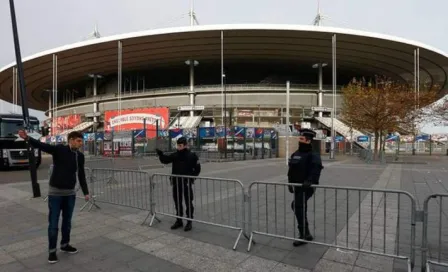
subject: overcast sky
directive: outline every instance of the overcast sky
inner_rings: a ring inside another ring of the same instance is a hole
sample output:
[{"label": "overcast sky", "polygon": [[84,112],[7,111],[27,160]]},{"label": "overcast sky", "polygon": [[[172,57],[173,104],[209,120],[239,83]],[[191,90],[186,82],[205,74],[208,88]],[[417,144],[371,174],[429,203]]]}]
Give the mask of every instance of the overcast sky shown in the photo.
[{"label": "overcast sky", "polygon": [[[55,47],[80,41],[86,38],[92,31],[96,22],[102,36],[156,28],[179,26],[189,24],[188,16],[190,0],[165,0],[161,1],[149,0],[80,0],[72,1],[50,0],[15,0],[22,57]],[[448,7],[448,0],[433,0],[429,1],[411,0],[321,0],[321,12],[330,19],[323,21],[323,25],[356,29],[393,35],[422,42],[448,52],[448,22],[446,18]],[[311,24],[317,12],[317,0],[195,0],[195,11],[200,24],[253,23],[286,24]],[[10,19],[9,1],[0,0],[0,68],[15,61],[14,50]],[[9,110],[9,105],[2,104],[0,112]]]}]

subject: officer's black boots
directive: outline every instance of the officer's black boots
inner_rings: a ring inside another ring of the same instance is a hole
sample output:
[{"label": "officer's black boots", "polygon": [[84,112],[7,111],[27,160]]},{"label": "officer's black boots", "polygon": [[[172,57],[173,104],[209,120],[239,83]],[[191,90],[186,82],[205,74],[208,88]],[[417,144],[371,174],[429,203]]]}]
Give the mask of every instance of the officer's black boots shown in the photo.
[{"label": "officer's black boots", "polygon": [[187,223],[184,229],[184,231],[187,231],[185,232],[192,230],[192,222],[191,221],[187,221]]},{"label": "officer's black boots", "polygon": [[172,231],[173,230],[183,227],[183,223],[181,219],[177,219],[175,223],[171,226]]},{"label": "officer's black boots", "polygon": [[[312,235],[308,235],[304,237],[300,236],[299,238],[307,241],[312,241],[314,239]],[[300,241],[294,241],[293,244],[294,247],[296,247],[307,244],[306,242]]]},{"label": "officer's black boots", "polygon": [[[300,234],[299,239],[302,239],[308,241],[312,241],[314,239],[312,235],[311,236],[310,232],[307,225],[305,228],[305,234],[304,236],[302,230],[301,232],[299,227],[299,230]],[[293,244],[294,247],[296,247],[307,244],[306,242],[302,241],[294,241]]]}]

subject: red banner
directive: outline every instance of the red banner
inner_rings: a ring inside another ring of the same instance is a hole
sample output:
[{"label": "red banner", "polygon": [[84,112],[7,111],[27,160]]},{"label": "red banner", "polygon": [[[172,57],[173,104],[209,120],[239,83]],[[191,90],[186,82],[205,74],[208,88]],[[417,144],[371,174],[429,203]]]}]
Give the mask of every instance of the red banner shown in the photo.
[{"label": "red banner", "polygon": [[158,120],[159,129],[165,129],[169,124],[169,108],[163,107],[157,108],[150,108],[130,109],[122,110],[120,115],[118,110],[110,111],[106,111],[104,120],[105,120],[104,128],[106,132],[111,132],[113,127],[113,131],[122,131],[139,130],[144,129],[143,125],[146,120],[147,137],[151,138],[156,136],[156,120]]},{"label": "red banner", "polygon": [[52,135],[58,135],[64,131],[67,130],[72,129],[78,125],[81,124],[81,115],[78,114],[76,115],[60,116],[56,118],[53,118],[53,124],[51,124],[52,128]]}]

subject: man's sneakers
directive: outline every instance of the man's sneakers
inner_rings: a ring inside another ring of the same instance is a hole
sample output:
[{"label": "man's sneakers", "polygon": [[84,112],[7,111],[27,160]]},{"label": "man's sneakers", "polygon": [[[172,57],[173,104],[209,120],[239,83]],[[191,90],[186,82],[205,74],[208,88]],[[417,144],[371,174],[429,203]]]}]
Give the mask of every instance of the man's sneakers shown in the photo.
[{"label": "man's sneakers", "polygon": [[[70,254],[74,254],[78,252],[79,251],[75,248],[69,245],[64,246],[59,249],[63,252],[65,252]],[[57,256],[56,252],[51,252],[50,254],[49,252],[48,263],[53,264],[57,263],[59,261]]]},{"label": "man's sneakers", "polygon": [[66,246],[60,248],[61,251],[64,252],[71,254],[74,254],[78,252],[78,250],[70,245],[66,245]]},{"label": "man's sneakers", "polygon": [[[183,227],[183,221],[179,219],[171,226],[172,231],[173,230],[175,230],[180,228]],[[187,231],[185,232],[192,230],[192,223],[191,221],[187,221],[187,224],[185,226],[184,231]]]},{"label": "man's sneakers", "polygon": [[58,262],[58,258],[56,254],[56,252],[53,252],[49,254],[48,263],[53,264],[57,263]]},{"label": "man's sneakers", "polygon": [[[301,246],[307,244],[306,242],[302,241],[294,241],[293,244],[294,248],[295,247]],[[302,239],[306,241],[312,241],[314,239],[312,235],[308,235],[303,238],[304,237],[299,237],[299,239]]]}]

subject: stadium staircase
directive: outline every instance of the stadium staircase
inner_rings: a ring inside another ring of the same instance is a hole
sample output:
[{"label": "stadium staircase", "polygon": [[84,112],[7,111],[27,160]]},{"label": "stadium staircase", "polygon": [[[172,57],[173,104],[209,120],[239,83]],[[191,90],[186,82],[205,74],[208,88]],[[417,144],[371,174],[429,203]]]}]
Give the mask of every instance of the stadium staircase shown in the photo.
[{"label": "stadium staircase", "polygon": [[171,122],[170,129],[174,129],[178,128],[182,129],[191,128],[197,128],[200,123],[202,119],[202,116],[181,116],[176,118]]},{"label": "stadium staircase", "polygon": [[66,130],[64,131],[59,135],[64,136],[65,136],[69,134],[70,132],[75,131],[81,131],[81,132],[93,126],[94,124],[94,122],[84,122],[76,126],[72,129]]},{"label": "stadium staircase", "polygon": [[[356,129],[352,129],[352,133],[351,134],[350,127],[341,121],[336,118],[334,118],[334,127],[335,131],[347,139],[350,139],[351,136],[353,136],[353,139],[356,144],[365,149],[367,149],[369,144],[368,142],[358,142],[357,140],[359,136],[363,136],[366,135],[360,132],[360,131]],[[331,117],[315,117],[316,120],[328,128],[331,129],[332,119]]]}]

